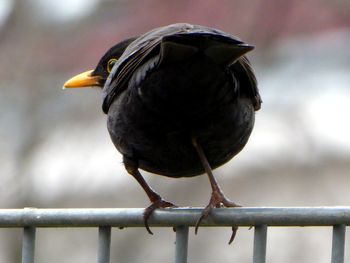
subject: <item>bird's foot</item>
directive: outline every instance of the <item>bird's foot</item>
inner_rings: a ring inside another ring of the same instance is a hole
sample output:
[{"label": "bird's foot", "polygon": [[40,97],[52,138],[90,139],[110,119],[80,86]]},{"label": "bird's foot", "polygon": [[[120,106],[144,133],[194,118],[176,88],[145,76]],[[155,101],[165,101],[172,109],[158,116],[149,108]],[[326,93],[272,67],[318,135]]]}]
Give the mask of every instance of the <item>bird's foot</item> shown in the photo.
[{"label": "bird's foot", "polygon": [[[209,215],[212,209],[212,208],[227,207],[241,207],[241,206],[231,201],[225,197],[223,193],[219,190],[217,191],[213,191],[211,197],[209,204],[204,208],[200,217],[197,221],[195,227],[195,234],[197,234],[199,225],[200,225],[201,221]],[[235,237],[238,227],[233,226],[232,229],[232,233],[229,242],[229,244],[231,244]]]},{"label": "bird's foot", "polygon": [[153,235],[153,233],[150,229],[148,224],[148,220],[151,215],[154,211],[155,210],[159,208],[176,207],[178,207],[172,203],[171,203],[160,198],[153,202],[152,203],[152,204],[144,210],[143,214],[144,224],[148,233]]}]

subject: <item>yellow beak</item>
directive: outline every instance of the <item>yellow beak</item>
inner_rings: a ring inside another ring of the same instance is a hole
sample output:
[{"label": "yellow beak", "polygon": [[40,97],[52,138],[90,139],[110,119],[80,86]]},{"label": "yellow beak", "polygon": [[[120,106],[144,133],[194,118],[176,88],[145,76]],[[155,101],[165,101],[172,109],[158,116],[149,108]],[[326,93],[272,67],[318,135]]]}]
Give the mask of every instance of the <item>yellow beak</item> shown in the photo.
[{"label": "yellow beak", "polygon": [[100,82],[98,81],[102,78],[99,76],[93,76],[90,74],[94,71],[93,70],[89,70],[89,71],[84,72],[73,77],[64,83],[63,88],[81,88],[95,86],[101,86]]}]

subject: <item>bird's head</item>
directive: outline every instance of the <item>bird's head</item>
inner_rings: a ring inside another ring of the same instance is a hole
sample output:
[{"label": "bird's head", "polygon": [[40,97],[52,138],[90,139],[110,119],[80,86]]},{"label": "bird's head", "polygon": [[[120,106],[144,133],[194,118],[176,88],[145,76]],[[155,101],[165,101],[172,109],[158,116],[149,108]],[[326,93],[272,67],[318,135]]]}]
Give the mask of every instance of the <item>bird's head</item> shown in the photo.
[{"label": "bird's head", "polygon": [[115,63],[123,53],[130,43],[136,39],[134,38],[130,38],[119,43],[114,46],[107,51],[100,60],[95,68],[96,69],[86,71],[75,76],[70,79],[64,83],[63,88],[77,88],[94,87],[98,87],[103,88],[104,85]]}]

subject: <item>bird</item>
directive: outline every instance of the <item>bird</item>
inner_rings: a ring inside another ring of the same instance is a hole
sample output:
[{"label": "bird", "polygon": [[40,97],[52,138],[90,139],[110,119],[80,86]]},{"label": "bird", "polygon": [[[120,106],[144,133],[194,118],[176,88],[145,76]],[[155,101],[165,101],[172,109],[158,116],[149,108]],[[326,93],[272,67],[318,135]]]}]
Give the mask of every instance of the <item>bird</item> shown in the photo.
[{"label": "bird", "polygon": [[[139,169],[155,174],[174,178],[189,177],[207,174],[211,185],[212,191],[208,205],[204,208],[195,228],[195,234],[202,219],[207,217],[212,209],[218,207],[239,207],[224,195],[212,171],[230,160],[244,148],[253,130],[255,119],[255,112],[261,108],[262,101],[258,90],[256,77],[246,53],[254,49],[254,46],[244,43],[240,38],[214,28],[186,23],[177,23],[153,29],[144,34],[121,41],[112,47],[102,56],[95,69],[84,72],[73,77],[64,83],[64,88],[98,87],[102,88],[102,110],[107,116],[107,127],[112,141],[117,149],[122,155],[126,171],[135,178],[147,195],[151,203],[143,212],[144,223],[148,232],[152,234],[147,221],[156,208],[177,207],[172,203],[164,199],[150,187],[143,177]],[[233,227],[233,232],[229,244],[233,239],[237,228]]]}]

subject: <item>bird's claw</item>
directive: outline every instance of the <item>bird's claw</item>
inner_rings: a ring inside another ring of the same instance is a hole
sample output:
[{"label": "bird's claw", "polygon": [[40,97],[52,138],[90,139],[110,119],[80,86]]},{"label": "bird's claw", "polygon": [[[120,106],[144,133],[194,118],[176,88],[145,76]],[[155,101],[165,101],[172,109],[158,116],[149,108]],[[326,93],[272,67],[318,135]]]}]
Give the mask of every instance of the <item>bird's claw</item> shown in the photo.
[{"label": "bird's claw", "polygon": [[236,235],[238,228],[237,226],[232,226],[232,233],[228,243],[230,245],[233,241]]},{"label": "bird's claw", "polygon": [[[203,210],[201,215],[197,221],[195,227],[195,235],[196,233],[197,235],[199,226],[202,220],[208,216],[213,208],[226,207],[241,207],[241,206],[231,201],[224,196],[222,192],[213,191],[209,204]],[[231,244],[235,237],[238,227],[234,226],[232,228],[232,233],[229,242],[229,244]]]},{"label": "bird's claw", "polygon": [[153,233],[150,229],[149,225],[148,224],[148,220],[149,218],[156,209],[161,208],[173,207],[177,207],[177,206],[170,202],[168,202],[162,199],[159,199],[151,204],[151,205],[144,210],[143,214],[144,224],[146,229],[149,234],[153,235]]},{"label": "bird's claw", "polygon": [[197,221],[195,227],[195,234],[197,234],[199,225],[200,225],[200,222],[209,215],[210,211],[213,208],[210,203],[209,205],[205,207],[206,208],[202,211],[201,215]]}]

